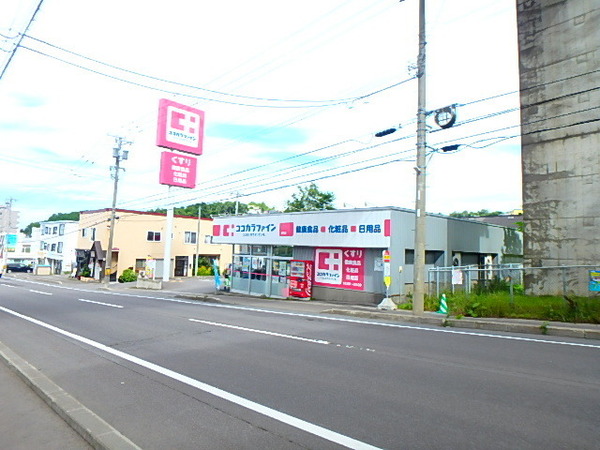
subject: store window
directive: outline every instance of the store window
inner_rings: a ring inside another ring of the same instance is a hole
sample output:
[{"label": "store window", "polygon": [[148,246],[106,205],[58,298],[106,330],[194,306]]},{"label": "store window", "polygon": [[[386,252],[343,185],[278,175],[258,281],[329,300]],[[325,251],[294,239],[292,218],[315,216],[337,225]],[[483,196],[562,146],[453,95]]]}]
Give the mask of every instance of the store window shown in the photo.
[{"label": "store window", "polygon": [[262,245],[253,245],[252,248],[252,255],[262,256],[266,256],[268,252],[268,246]]},{"label": "store window", "polygon": [[235,244],[234,247],[234,253],[237,254],[250,254],[250,247],[249,245],[239,244]]},{"label": "store window", "polygon": [[290,257],[290,259],[293,255],[293,247],[289,246],[276,246],[274,247],[273,248],[273,256],[284,257]]},{"label": "store window", "polygon": [[263,257],[258,257],[252,256],[252,270],[249,278],[262,281],[266,280],[266,259]]}]

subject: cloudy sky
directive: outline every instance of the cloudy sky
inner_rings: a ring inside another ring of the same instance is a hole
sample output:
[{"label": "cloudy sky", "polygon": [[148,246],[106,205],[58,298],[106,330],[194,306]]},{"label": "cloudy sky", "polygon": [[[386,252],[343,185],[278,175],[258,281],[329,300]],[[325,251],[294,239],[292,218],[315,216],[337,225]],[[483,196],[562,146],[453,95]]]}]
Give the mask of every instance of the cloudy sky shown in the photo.
[{"label": "cloudy sky", "polygon": [[[6,69],[0,81],[0,203],[13,198],[13,207],[21,213],[20,226],[48,218],[52,213],[111,207],[112,196],[111,164],[114,135],[132,141],[119,186],[118,207],[138,210],[224,200],[258,201],[280,209],[299,186],[314,181],[321,189],[335,193],[337,208],[392,205],[414,209],[417,88],[415,76],[418,29],[418,0],[307,0],[303,2],[175,0],[168,2],[133,0],[44,0],[26,35],[21,36],[40,0],[3,0],[0,6],[0,69]],[[427,111],[455,104],[458,118],[454,128],[441,129],[429,114],[427,196],[427,211],[438,213],[482,209],[508,211],[521,207],[516,17],[514,0],[427,0]],[[205,110],[206,123],[203,155],[198,158],[198,189],[168,188],[157,183],[161,148],[155,146],[158,101],[163,97]],[[392,127],[398,132],[378,139],[373,133]],[[456,152],[439,152],[440,147],[461,143]]]}]

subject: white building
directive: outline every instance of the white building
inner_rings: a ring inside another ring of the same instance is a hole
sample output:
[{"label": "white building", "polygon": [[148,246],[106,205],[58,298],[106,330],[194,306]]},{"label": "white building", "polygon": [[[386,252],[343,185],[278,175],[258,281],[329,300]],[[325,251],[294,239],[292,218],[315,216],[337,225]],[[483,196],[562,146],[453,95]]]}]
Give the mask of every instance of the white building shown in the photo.
[{"label": "white building", "polygon": [[39,250],[38,263],[42,265],[50,265],[52,274],[70,273],[76,266],[76,247],[78,236],[78,221],[68,220],[63,220],[59,221],[48,221],[40,222]]}]

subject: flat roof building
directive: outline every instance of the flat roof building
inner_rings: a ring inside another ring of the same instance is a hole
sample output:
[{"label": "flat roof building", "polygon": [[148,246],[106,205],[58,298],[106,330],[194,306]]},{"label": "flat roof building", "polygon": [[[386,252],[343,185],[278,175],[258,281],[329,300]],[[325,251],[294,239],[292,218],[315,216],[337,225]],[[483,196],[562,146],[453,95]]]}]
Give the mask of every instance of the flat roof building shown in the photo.
[{"label": "flat roof building", "polygon": [[[404,297],[412,292],[414,255],[415,211],[394,207],[218,217],[214,219],[212,243],[234,244],[231,272],[231,290],[235,292],[279,298],[294,296],[351,303],[378,303],[383,297]],[[518,263],[522,261],[522,235],[517,229],[438,215],[427,215],[426,268],[432,267]],[[389,269],[389,288],[384,282]]]}]

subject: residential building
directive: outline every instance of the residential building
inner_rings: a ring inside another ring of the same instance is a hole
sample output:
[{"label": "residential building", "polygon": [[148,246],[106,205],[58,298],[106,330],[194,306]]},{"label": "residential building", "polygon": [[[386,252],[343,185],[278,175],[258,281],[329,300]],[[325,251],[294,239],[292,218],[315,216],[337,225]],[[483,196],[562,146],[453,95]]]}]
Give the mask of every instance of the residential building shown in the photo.
[{"label": "residential building", "polygon": [[[166,214],[117,209],[116,215],[111,262],[111,279],[116,280],[128,267],[139,273],[157,278],[163,278],[166,234]],[[222,268],[231,263],[232,250],[230,245],[215,244],[209,243],[212,232],[212,219],[201,219],[185,216],[175,216],[173,220],[171,251],[170,277],[180,277],[192,276],[196,261],[205,258],[218,261]],[[101,279],[104,272],[104,267],[110,232],[111,208],[91,211],[84,211],[80,213],[77,253],[79,271],[84,267],[90,267],[90,275],[97,279]]]},{"label": "residential building", "polygon": [[[517,0],[518,37],[519,43],[523,186],[524,262],[526,267],[550,269],[554,267],[598,265],[600,252],[600,196],[596,195],[600,187],[600,120],[598,113],[600,98],[600,0],[571,1],[561,0]],[[526,280],[526,292],[534,294],[547,294],[558,276],[562,277],[566,290],[580,295],[588,295],[588,278],[581,276],[568,277],[553,270],[534,270]]]},{"label": "residential building", "polygon": [[76,268],[76,248],[78,236],[79,222],[72,220],[62,220],[60,221],[48,221],[40,222],[39,235],[39,246],[40,254],[38,260],[38,264],[43,265],[49,265],[53,274],[70,273]]}]

